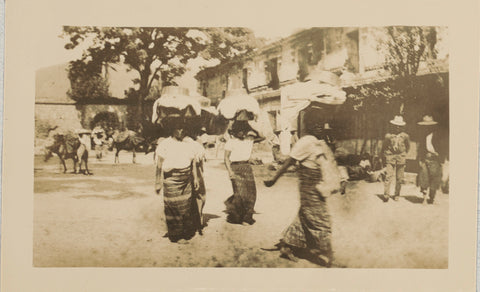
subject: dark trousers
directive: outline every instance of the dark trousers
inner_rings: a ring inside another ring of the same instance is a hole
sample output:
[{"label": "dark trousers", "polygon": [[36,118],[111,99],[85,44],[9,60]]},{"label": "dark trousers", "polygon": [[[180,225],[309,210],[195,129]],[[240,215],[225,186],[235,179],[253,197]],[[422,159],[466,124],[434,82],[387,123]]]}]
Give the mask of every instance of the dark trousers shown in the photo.
[{"label": "dark trousers", "polygon": [[426,160],[419,161],[419,165],[420,169],[418,176],[418,183],[420,187],[421,192],[426,196],[428,190],[430,202],[433,202],[437,191],[440,186],[442,174],[442,170],[441,165],[437,160],[433,159],[424,159]]}]

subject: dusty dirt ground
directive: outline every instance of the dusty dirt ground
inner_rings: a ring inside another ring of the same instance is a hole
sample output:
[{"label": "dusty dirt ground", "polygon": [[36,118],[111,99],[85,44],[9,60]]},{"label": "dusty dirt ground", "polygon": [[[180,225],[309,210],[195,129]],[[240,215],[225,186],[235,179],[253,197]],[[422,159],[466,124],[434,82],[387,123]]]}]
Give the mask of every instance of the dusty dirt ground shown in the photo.
[{"label": "dusty dirt ground", "polygon": [[[197,235],[187,244],[174,244],[162,236],[166,233],[163,209],[163,198],[153,193],[154,170],[152,156],[141,154],[137,156],[137,164],[131,164],[131,153],[121,153],[120,164],[114,166],[112,153],[100,161],[90,157],[90,168],[94,175],[90,176],[61,173],[58,158],[54,157],[47,163],[43,162],[43,157],[35,157],[33,264],[37,267],[297,267],[320,267],[304,259],[296,263],[280,258],[278,251],[263,251],[262,247],[272,247],[281,237],[281,233],[295,217],[299,204],[297,180],[293,172],[282,177],[272,189],[264,187],[262,181],[270,173],[265,165],[254,166],[257,185],[256,224],[250,226],[227,224],[223,201],[231,194],[231,185],[221,159],[215,159],[212,151],[206,165],[207,202],[204,210],[208,223],[203,236]],[[345,196],[335,195],[328,200],[333,224],[332,241],[337,264],[349,268],[448,268],[448,219],[449,201],[448,196],[440,192],[434,205],[422,205],[418,190],[411,181],[402,188],[402,196],[398,202],[390,201],[386,204],[377,196],[383,192],[382,183],[350,182]],[[72,161],[68,161],[67,167],[71,170]]]}]

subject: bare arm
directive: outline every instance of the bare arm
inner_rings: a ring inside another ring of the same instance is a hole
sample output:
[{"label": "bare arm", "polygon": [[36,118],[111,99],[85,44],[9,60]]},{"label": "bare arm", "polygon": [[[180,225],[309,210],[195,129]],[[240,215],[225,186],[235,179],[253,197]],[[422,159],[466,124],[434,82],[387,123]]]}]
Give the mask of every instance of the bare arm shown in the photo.
[{"label": "bare arm", "polygon": [[224,155],[224,162],[227,170],[229,174],[229,177],[232,178],[234,177],[234,174],[231,168],[231,163],[230,159],[231,151],[227,150],[225,150]]},{"label": "bare arm", "polygon": [[268,187],[269,187],[275,184],[278,179],[285,173],[290,166],[295,164],[296,160],[290,157],[287,158],[287,159],[278,171],[277,171],[272,179],[264,181],[264,184]]},{"label": "bare arm", "polygon": [[158,195],[163,187],[163,178],[164,180],[163,173],[163,163],[164,159],[162,157],[158,156],[156,167],[155,187],[155,190]]},{"label": "bare arm", "polygon": [[192,171],[193,177],[194,189],[197,190],[199,189],[199,180],[197,170],[197,164],[196,159],[193,159],[192,164]]}]

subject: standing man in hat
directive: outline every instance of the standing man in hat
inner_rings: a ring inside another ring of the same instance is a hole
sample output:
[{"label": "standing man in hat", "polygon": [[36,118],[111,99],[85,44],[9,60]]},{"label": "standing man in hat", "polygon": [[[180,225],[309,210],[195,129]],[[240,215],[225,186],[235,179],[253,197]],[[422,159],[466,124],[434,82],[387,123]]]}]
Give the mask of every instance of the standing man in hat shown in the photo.
[{"label": "standing man in hat", "polygon": [[401,184],[403,184],[404,178],[404,172],[406,161],[406,156],[410,149],[409,135],[404,132],[403,128],[406,124],[404,121],[402,116],[396,116],[390,122],[391,125],[389,133],[386,134],[385,139],[382,145],[382,152],[385,156],[386,168],[386,176],[384,188],[384,199],[386,203],[389,200],[392,180],[395,176],[395,193],[393,197],[394,201],[398,201],[401,189]]},{"label": "standing man in hat", "polygon": [[432,116],[425,115],[422,121],[418,122],[422,129],[421,138],[419,142],[417,158],[419,165],[418,184],[423,195],[423,204],[433,204],[435,198],[436,192],[440,186],[442,176],[441,157],[439,153],[440,148],[439,143],[439,137],[436,131],[437,122],[433,120]]}]

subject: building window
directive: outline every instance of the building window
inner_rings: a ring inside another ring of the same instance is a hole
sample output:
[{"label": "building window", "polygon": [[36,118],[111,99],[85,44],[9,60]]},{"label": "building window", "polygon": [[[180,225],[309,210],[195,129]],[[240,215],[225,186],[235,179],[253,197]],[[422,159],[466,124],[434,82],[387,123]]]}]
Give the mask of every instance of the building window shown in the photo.
[{"label": "building window", "polygon": [[207,82],[203,82],[202,95],[206,97],[207,97]]},{"label": "building window", "polygon": [[359,54],[359,30],[357,29],[346,34],[347,36],[347,45],[346,43],[348,58],[346,61],[344,66],[346,67],[348,71],[355,73],[359,72],[360,63]]},{"label": "building window", "polygon": [[265,72],[267,79],[267,86],[275,90],[279,88],[279,84],[278,69],[278,58],[274,58],[269,60],[265,63]]}]

